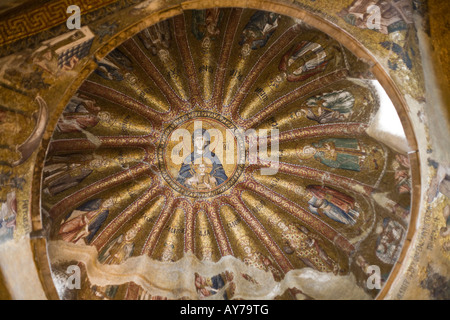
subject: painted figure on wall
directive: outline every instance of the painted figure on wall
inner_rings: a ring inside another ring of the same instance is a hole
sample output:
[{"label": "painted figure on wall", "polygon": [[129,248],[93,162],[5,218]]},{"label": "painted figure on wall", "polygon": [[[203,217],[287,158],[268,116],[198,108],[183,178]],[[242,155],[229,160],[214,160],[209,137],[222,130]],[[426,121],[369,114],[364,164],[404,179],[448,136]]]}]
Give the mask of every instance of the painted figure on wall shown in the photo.
[{"label": "painted figure on wall", "polygon": [[100,107],[96,106],[96,101],[79,94],[76,94],[69,102],[66,106],[61,117],[58,120],[56,130],[61,133],[80,132],[88,128],[95,127],[101,120],[99,116],[100,112]]},{"label": "painted figure on wall", "polygon": [[133,70],[133,66],[131,60],[119,49],[117,48],[115,49],[109,53],[108,58],[113,60],[124,68],[129,71],[131,71]]},{"label": "painted figure on wall", "polygon": [[214,189],[217,185],[217,179],[211,175],[212,168],[213,166],[211,162],[208,158],[198,158],[194,160],[194,164],[192,167],[193,172],[193,176],[185,181],[185,185],[195,189]]},{"label": "painted figure on wall", "polygon": [[68,189],[77,185],[94,171],[88,166],[84,166],[81,164],[72,163],[70,164],[62,163],[50,165],[44,168],[44,175],[48,175],[43,179],[44,193],[54,196]]},{"label": "painted figure on wall", "polygon": [[355,200],[351,197],[341,192],[329,187],[317,185],[309,185],[306,189],[308,197],[310,197],[308,201],[309,209],[311,212],[317,215],[324,214],[332,220],[345,224],[351,225],[355,225],[360,214],[357,207]]},{"label": "painted figure on wall", "polygon": [[377,239],[376,245],[376,256],[382,261],[387,264],[394,264],[397,259],[399,258],[402,246],[402,242],[405,234],[405,230],[400,223],[389,218],[384,218],[382,224],[378,226],[376,231],[379,235]]},{"label": "painted figure on wall", "polygon": [[240,38],[239,45],[243,46],[243,50],[255,50],[264,47],[270,38],[277,28],[280,15],[270,12],[258,11],[252,15],[249,21],[244,28]]},{"label": "painted figure on wall", "polygon": [[312,233],[306,228],[302,226],[296,226],[292,224],[287,225],[281,221],[277,225],[283,230],[282,237],[285,243],[283,250],[287,255],[295,254],[306,266],[322,272],[332,272],[336,275],[339,271],[339,265],[332,259],[328,255],[322,248],[319,242],[319,237]]},{"label": "painted figure on wall", "polygon": [[[13,189],[22,190],[23,190],[24,182],[25,184],[26,180],[23,176],[17,176],[12,174],[14,173],[10,170],[6,170],[8,171],[1,170],[3,171],[0,171],[0,190],[4,187],[8,187]],[[9,166],[9,164],[5,164],[0,161],[0,164]]]},{"label": "painted figure on wall", "polygon": [[220,8],[212,8],[214,9],[198,10],[194,10],[192,13],[192,22],[191,30],[197,40],[203,40],[205,37],[212,38],[220,34],[220,30],[218,27],[222,15]]},{"label": "painted figure on wall", "polygon": [[15,191],[12,191],[7,194],[6,202],[1,203],[0,212],[0,243],[13,239],[14,232],[16,225],[17,207],[17,203]]},{"label": "painted figure on wall", "polygon": [[375,170],[381,169],[384,159],[382,151],[378,147],[372,146],[366,146],[360,143],[356,138],[328,138],[305,146],[298,151],[299,160],[307,160],[313,158],[318,161],[327,166],[333,168],[356,171],[361,171],[362,169]]},{"label": "painted figure on wall", "polygon": [[99,262],[103,264],[107,264],[111,265],[116,264],[120,264],[127,260],[132,254],[134,250],[134,244],[135,238],[141,229],[141,225],[136,223],[129,229],[126,233],[122,234],[116,238],[104,248],[98,257]]},{"label": "painted figure on wall", "polygon": [[72,115],[63,114],[59,119],[57,125],[56,130],[61,133],[67,133],[80,132],[85,129],[94,127],[98,124],[100,120],[97,116],[90,114],[70,114]]},{"label": "painted figure on wall", "polygon": [[[275,281],[279,281],[282,279],[282,275],[280,271],[275,267],[276,264],[274,260],[270,257],[265,255],[260,252],[255,252],[251,258],[249,258],[253,261],[247,264],[255,266],[260,269],[271,273],[272,274]],[[247,259],[244,259],[244,263],[245,261]]]},{"label": "painted figure on wall", "polygon": [[412,32],[413,18],[413,1],[409,0],[398,0],[394,1],[382,0],[356,0],[348,7],[337,14],[345,20],[343,21],[362,29],[368,29],[390,35],[389,40],[379,42],[380,45],[389,51],[387,63],[389,68],[393,70],[400,70],[405,68],[412,70],[417,50],[411,44],[415,42],[415,32]]},{"label": "painted figure on wall", "polygon": [[138,36],[147,50],[151,51],[153,55],[160,55],[163,51],[168,53],[171,43],[171,34],[169,20],[165,20],[158,23],[143,30]]},{"label": "painted figure on wall", "polygon": [[355,103],[355,98],[350,92],[342,90],[335,91],[326,93],[309,98],[306,102],[307,109],[302,109],[299,111],[303,112],[308,119],[315,121],[321,124],[340,121],[346,121],[353,112],[353,108]]},{"label": "painted figure on wall", "polygon": [[[232,281],[233,277],[232,273],[226,272],[210,277],[204,277],[197,273],[194,274],[195,278],[195,286],[199,299],[203,299],[212,296],[216,294],[227,285],[226,284]],[[225,301],[231,298],[227,292],[229,290],[225,290],[222,296]]]},{"label": "painted figure on wall", "polygon": [[176,253],[175,252],[176,247],[174,243],[170,241],[166,241],[163,245],[163,250],[161,256],[160,261],[165,262],[174,262]]},{"label": "painted figure on wall", "polygon": [[432,165],[436,170],[436,176],[432,179],[428,193],[428,202],[430,203],[439,196],[440,193],[450,199],[450,165],[443,163],[438,163],[432,160],[429,160],[430,165]]},{"label": "painted figure on wall", "polygon": [[397,154],[394,161],[392,166],[395,172],[394,176],[395,178],[397,190],[399,194],[411,193],[411,185],[410,166],[408,157],[400,154]]},{"label": "painted figure on wall", "polygon": [[202,247],[200,250],[200,255],[201,259],[199,260],[206,261],[213,261],[213,257],[214,251],[212,247]]},{"label": "painted figure on wall", "polygon": [[416,55],[414,50],[406,40],[403,46],[391,41],[381,41],[380,45],[394,54],[397,58],[391,57],[388,61],[388,67],[393,70],[397,70],[402,67],[399,64],[400,60],[410,71],[413,67],[413,60],[415,55]]},{"label": "painted figure on wall", "polygon": [[246,235],[238,240],[239,245],[243,250],[245,255],[243,261],[246,265],[255,267],[261,270],[271,273],[275,281],[279,281],[282,279],[282,275],[280,271],[275,267],[276,263],[269,257],[260,252],[254,251],[251,245],[250,240]]},{"label": "painted figure on wall", "polygon": [[[79,156],[74,155],[70,156],[58,156],[52,158],[53,162],[45,166],[43,170],[44,177],[43,182],[44,193],[54,196],[66,190],[76,186],[92,173],[94,170],[105,167],[109,164],[108,160],[101,158],[94,158],[90,155],[83,155]],[[76,159],[80,160],[77,162],[72,162]]]},{"label": "painted figure on wall", "polygon": [[279,70],[287,73],[286,79],[291,82],[302,81],[306,80],[315,75],[325,70],[328,63],[327,55],[323,47],[318,43],[306,41],[302,41],[291,48],[281,59],[279,66]]},{"label": "painted figure on wall", "polygon": [[214,153],[210,151],[208,147],[211,141],[210,135],[206,129],[197,129],[194,131],[193,138],[194,152],[185,158],[177,176],[177,182],[188,188],[211,189],[214,185],[218,186],[225,182],[228,178],[222,165],[218,157]]},{"label": "painted figure on wall", "polygon": [[359,254],[356,256],[355,263],[367,276],[369,276],[373,273],[368,271],[371,264],[367,261],[368,260],[361,255]]},{"label": "painted figure on wall", "polygon": [[441,273],[434,270],[432,265],[428,263],[427,267],[426,267],[424,279],[420,283],[420,287],[428,291],[432,300],[446,300],[446,301],[450,300],[450,282],[449,278],[445,274],[441,274]]},{"label": "painted figure on wall", "polygon": [[121,81],[125,78],[124,77],[118,66],[110,61],[106,58],[98,62],[98,67],[94,72],[98,75],[104,79],[109,80],[117,81]]},{"label": "painted figure on wall", "polygon": [[61,223],[58,235],[60,239],[77,244],[89,244],[108,216],[110,208],[114,205],[114,199],[111,198],[104,201],[101,199],[94,199],[86,202],[67,215]]},{"label": "painted figure on wall", "polygon": [[337,14],[344,19],[348,23],[354,26],[364,29],[371,29],[386,34],[407,29],[409,24],[413,24],[413,14],[412,1],[406,0],[398,0],[394,2],[383,0],[356,0],[348,7]]},{"label": "painted figure on wall", "polygon": [[79,93],[76,93],[70,100],[68,104],[66,106],[63,112],[64,113],[90,113],[95,114],[99,112],[101,110],[100,107],[96,106],[96,101],[89,98]]},{"label": "painted figure on wall", "polygon": [[[136,223],[125,233],[117,237],[100,252],[98,258],[99,262],[103,264],[114,265],[118,265],[126,261],[133,253],[135,245],[134,242],[137,235],[141,229],[141,224]],[[109,299],[113,299],[117,293],[119,286],[113,286],[99,287],[93,286],[92,289],[95,293],[95,295],[104,298]]]}]

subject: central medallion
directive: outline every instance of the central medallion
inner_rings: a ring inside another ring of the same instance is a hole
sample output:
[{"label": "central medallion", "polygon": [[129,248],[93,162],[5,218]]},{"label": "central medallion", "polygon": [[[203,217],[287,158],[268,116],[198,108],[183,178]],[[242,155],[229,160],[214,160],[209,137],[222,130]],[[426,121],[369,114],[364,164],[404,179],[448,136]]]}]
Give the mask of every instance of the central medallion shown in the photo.
[{"label": "central medallion", "polygon": [[165,181],[175,190],[184,195],[195,198],[207,198],[223,193],[236,183],[245,168],[245,144],[242,133],[231,121],[219,114],[207,111],[194,111],[178,118],[167,127],[163,134],[157,151],[159,168]]}]

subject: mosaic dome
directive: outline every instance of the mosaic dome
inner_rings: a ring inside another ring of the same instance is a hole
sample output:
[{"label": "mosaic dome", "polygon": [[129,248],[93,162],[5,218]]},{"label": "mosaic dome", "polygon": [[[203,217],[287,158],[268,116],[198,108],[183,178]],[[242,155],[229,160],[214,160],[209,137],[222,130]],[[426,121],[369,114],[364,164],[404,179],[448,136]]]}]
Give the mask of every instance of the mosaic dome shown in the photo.
[{"label": "mosaic dome", "polygon": [[[375,133],[380,99],[370,67],[333,38],[299,20],[272,12],[234,8],[213,9],[190,10],[149,27],[124,42],[97,63],[99,67],[83,83],[67,105],[57,124],[47,151],[42,179],[41,206],[45,224],[50,228],[49,256],[55,281],[60,297],[69,299],[272,299],[375,298],[388,278],[401,252],[409,222],[411,195],[409,156]],[[74,263],[82,269],[81,290],[73,292],[64,287],[64,271]],[[380,276],[378,280],[367,280],[374,272]]]}]

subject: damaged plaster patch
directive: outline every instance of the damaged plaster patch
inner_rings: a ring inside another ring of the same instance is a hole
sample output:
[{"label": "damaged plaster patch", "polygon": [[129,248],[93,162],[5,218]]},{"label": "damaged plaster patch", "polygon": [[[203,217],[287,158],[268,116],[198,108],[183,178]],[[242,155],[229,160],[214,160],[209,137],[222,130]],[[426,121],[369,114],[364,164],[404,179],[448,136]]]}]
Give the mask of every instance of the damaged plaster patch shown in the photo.
[{"label": "damaged plaster patch", "polygon": [[372,122],[367,130],[367,134],[372,137],[399,152],[405,154],[409,151],[408,142],[407,142],[405,133],[399,117],[395,108],[387,94],[379,82],[373,79],[372,83],[376,90],[380,100],[380,106]]},{"label": "damaged plaster patch", "polygon": [[[232,256],[223,257],[217,263],[197,260],[199,259],[191,253],[186,253],[183,258],[175,262],[164,262],[153,260],[146,255],[130,258],[120,265],[103,265],[97,259],[98,254],[95,247],[74,244],[62,241],[50,241],[48,250],[53,263],[61,263],[71,261],[79,261],[86,266],[87,274],[92,285],[102,286],[111,285],[117,285],[134,282],[153,295],[166,297],[170,299],[185,297],[192,299],[199,299],[195,286],[195,272],[207,277],[211,277],[226,271],[233,273],[233,281],[236,286],[233,299],[246,299],[263,300],[272,299],[282,294],[290,288],[297,288],[307,295],[316,299],[370,299],[363,289],[357,286],[355,277],[351,274],[346,276],[337,276],[331,273],[322,273],[310,268],[289,271],[281,282],[276,282],[268,272],[249,266],[240,260]],[[250,276],[256,281],[252,282],[244,278],[243,273]],[[222,296],[220,292],[210,298],[216,299]]]},{"label": "damaged plaster patch", "polygon": [[13,299],[18,300],[45,300],[46,296],[42,288],[33,259],[29,237],[23,237],[23,238],[5,243],[0,246],[0,270],[1,270],[7,286]]},{"label": "damaged plaster patch", "polygon": [[332,273],[323,273],[310,268],[305,268],[298,270],[293,270],[287,273],[285,278],[282,282],[286,283],[288,287],[294,285],[308,295],[318,300],[363,300],[372,299],[360,287],[356,286],[356,282],[355,278],[352,274],[345,276],[336,276]]}]

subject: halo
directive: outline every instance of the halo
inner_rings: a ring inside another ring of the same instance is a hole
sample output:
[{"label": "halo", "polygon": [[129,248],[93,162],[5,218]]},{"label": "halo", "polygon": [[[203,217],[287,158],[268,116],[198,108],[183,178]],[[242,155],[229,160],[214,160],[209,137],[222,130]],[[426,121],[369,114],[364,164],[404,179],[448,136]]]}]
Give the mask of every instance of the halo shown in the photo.
[{"label": "halo", "polygon": [[102,202],[101,206],[104,206],[106,202],[111,201],[112,203],[111,205],[106,208],[111,208],[112,206],[116,204],[116,199],[114,197],[110,197],[106,199]]},{"label": "halo", "polygon": [[311,159],[314,155],[314,153],[307,152],[307,150],[312,149],[316,150],[313,146],[309,145],[307,145],[302,148],[300,148],[297,152],[298,157],[302,160],[306,160]]}]

